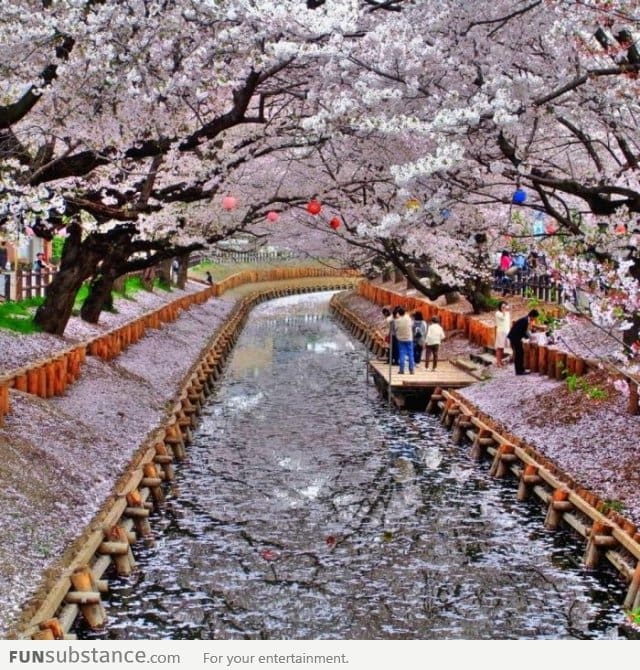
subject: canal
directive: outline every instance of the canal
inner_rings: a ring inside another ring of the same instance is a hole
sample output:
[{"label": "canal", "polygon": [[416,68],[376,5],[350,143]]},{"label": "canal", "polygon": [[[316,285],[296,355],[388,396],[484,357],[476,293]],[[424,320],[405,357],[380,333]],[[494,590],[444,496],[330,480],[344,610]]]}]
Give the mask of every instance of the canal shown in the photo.
[{"label": "canal", "polygon": [[490,479],[487,466],[470,462],[467,447],[454,446],[436,417],[390,410],[366,375],[366,350],[346,334],[328,314],[329,292],[273,300],[254,309],[215,394],[210,397],[188,452],[190,460],[180,466],[163,510],[152,518],[154,541],[134,546],[139,567],[131,578],[110,580],[111,591],[106,597],[108,624],[104,631],[75,630],[84,639],[416,639],[623,638],[623,585],[614,573],[586,571],[581,564],[583,548],[568,531],[546,532],[538,503],[516,503],[514,482]]}]

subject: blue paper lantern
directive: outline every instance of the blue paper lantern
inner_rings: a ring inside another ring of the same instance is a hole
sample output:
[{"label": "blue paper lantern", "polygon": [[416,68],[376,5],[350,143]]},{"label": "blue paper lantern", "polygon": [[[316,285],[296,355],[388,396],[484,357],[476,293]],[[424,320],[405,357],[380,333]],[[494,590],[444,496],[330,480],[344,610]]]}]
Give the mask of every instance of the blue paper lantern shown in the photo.
[{"label": "blue paper lantern", "polygon": [[523,189],[519,188],[513,193],[512,202],[519,205],[524,203],[528,197],[526,193]]},{"label": "blue paper lantern", "polygon": [[450,210],[446,208],[443,208],[440,213],[442,217],[442,218],[446,220],[450,218],[451,214]]}]

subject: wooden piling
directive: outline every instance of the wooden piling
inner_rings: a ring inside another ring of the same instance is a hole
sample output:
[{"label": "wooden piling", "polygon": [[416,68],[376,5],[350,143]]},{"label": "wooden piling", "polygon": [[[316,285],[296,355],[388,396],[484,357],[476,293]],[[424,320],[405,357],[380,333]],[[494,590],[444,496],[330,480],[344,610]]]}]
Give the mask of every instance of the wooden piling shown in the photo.
[{"label": "wooden piling", "polygon": [[637,561],[635,569],[624,602],[624,608],[628,610],[635,610],[640,608],[640,561]]},{"label": "wooden piling", "polygon": [[574,506],[569,500],[569,492],[564,489],[555,489],[552,494],[549,501],[544,524],[547,529],[556,530],[561,524],[563,514],[573,510]]},{"label": "wooden piling", "polygon": [[502,478],[509,472],[509,465],[517,460],[517,458],[514,453],[515,449],[514,445],[507,443],[501,443],[495,454],[490,471],[490,475],[496,478]]},{"label": "wooden piling", "polygon": [[129,576],[132,571],[132,564],[130,560],[130,545],[128,539],[127,534],[122,527],[116,524],[105,532],[105,540],[98,549],[98,553],[111,556],[117,572],[118,576]]},{"label": "wooden piling", "polygon": [[78,567],[74,570],[70,577],[73,587],[76,591],[69,591],[66,596],[65,601],[79,605],[82,614],[88,625],[93,629],[98,629],[104,626],[106,615],[97,586],[88,565]]},{"label": "wooden piling", "polygon": [[538,467],[533,464],[526,464],[522,470],[520,476],[520,480],[517,493],[517,501],[524,501],[529,498],[533,487],[542,483],[542,480],[538,473]]},{"label": "wooden piling", "polygon": [[617,540],[612,535],[613,528],[610,524],[600,521],[594,521],[591,527],[584,561],[586,566],[590,568],[595,568],[599,565],[602,555],[602,551],[607,548],[611,548],[617,545]]},{"label": "wooden piling", "polygon": [[159,476],[155,463],[145,463],[143,467],[143,473],[144,475],[141,481],[141,485],[149,488],[153,499],[156,504],[160,504],[164,502],[164,494],[161,487],[162,480]]},{"label": "wooden piling", "polygon": [[124,511],[124,516],[133,520],[137,533],[143,537],[149,537],[152,533],[149,521],[149,509],[144,506],[142,497],[138,488],[126,494],[127,506]]}]

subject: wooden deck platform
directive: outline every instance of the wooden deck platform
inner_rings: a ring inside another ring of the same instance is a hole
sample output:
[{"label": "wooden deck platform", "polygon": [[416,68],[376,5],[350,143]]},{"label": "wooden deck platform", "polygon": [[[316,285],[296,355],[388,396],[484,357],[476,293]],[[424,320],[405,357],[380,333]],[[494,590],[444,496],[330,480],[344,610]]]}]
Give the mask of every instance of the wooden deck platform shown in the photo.
[{"label": "wooden deck platform", "polygon": [[386,397],[391,390],[391,398],[396,406],[403,408],[410,406],[417,409],[424,409],[433,390],[437,387],[445,389],[452,389],[466,387],[478,381],[478,379],[446,360],[440,360],[436,371],[426,369],[424,363],[417,366],[412,376],[406,367],[403,375],[399,374],[397,365],[391,366],[391,377],[389,390],[389,364],[381,360],[369,361],[369,367],[379,391]]}]

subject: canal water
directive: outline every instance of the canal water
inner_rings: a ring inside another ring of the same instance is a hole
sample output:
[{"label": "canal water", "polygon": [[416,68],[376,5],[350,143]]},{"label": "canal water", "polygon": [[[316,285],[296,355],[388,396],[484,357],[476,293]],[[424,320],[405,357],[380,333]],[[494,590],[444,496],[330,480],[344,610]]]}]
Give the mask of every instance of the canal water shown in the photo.
[{"label": "canal water", "polygon": [[154,541],[134,548],[139,567],[131,578],[110,580],[111,592],[106,596],[108,624],[104,631],[76,630],[80,638],[101,639],[422,639],[623,638],[622,585],[614,573],[593,573],[580,566],[585,543],[578,543],[568,531],[546,532],[538,503],[516,503],[514,481],[496,481],[488,476],[488,466],[470,462],[467,446],[455,446],[436,417],[391,411],[366,376],[366,350],[348,336],[328,314],[329,292],[274,300],[257,307],[252,313],[215,395],[209,398],[186,463],[181,465],[164,509],[153,517]]}]

